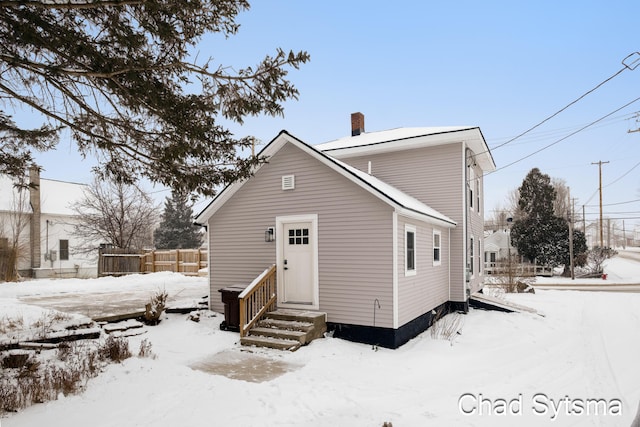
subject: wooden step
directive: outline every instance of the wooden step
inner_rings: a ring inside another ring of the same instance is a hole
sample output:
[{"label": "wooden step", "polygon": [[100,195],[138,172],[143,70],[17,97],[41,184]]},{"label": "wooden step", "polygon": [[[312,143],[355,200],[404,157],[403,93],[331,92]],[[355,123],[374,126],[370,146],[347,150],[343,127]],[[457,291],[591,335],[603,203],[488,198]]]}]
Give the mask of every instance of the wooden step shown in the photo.
[{"label": "wooden step", "polygon": [[250,330],[250,336],[262,336],[276,338],[281,339],[285,339],[298,341],[302,345],[306,344],[308,332],[303,331],[291,330],[286,330],[274,328],[257,327]]},{"label": "wooden step", "polygon": [[317,312],[286,309],[280,309],[273,311],[266,314],[265,317],[266,318],[281,320],[294,321],[310,323],[314,325],[320,325],[326,323],[326,313]]},{"label": "wooden step", "polygon": [[269,337],[253,335],[252,335],[241,338],[241,344],[247,346],[251,346],[266,347],[276,349],[294,351],[300,348],[301,344],[299,341]]},{"label": "wooden step", "polygon": [[271,318],[266,318],[258,322],[257,327],[269,328],[278,329],[294,331],[300,331],[307,332],[314,328],[313,323],[296,321],[275,319]]},{"label": "wooden step", "polygon": [[241,338],[241,345],[250,345],[274,348],[295,351],[302,345],[306,345],[312,340],[323,336],[326,331],[326,314],[303,310],[296,310],[280,309],[265,314],[264,318],[257,323],[249,332],[248,336]]}]

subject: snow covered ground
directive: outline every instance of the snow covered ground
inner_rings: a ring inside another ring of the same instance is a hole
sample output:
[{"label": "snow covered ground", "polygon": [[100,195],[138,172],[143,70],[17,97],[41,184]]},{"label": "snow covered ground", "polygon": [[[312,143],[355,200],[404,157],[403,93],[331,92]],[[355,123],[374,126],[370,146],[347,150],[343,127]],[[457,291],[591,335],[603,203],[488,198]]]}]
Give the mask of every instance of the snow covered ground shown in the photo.
[{"label": "snow covered ground", "polygon": [[[179,426],[198,425],[243,426],[381,426],[387,420],[395,426],[539,426],[630,426],[640,401],[640,293],[539,290],[534,294],[507,295],[508,300],[537,309],[544,317],[533,314],[510,314],[472,309],[463,319],[462,333],[452,340],[434,339],[428,331],[396,350],[378,349],[333,338],[320,339],[294,353],[262,350],[243,351],[238,343],[238,334],[218,330],[222,315],[205,316],[198,324],[181,315],[168,315],[158,327],[145,327],[146,334],[129,339],[134,352],[143,337],[151,341],[156,359],[134,357],[121,364],[109,366],[104,373],[88,382],[85,393],[34,406],[1,419],[0,426]],[[186,286],[206,288],[206,280],[164,273],[115,279],[37,281],[15,285],[0,284],[0,317],[21,314],[28,319],[41,317],[43,309],[21,302],[19,297],[64,293],[155,291],[160,280],[166,289],[178,291]],[[640,263],[627,264],[616,258],[607,265],[610,281],[640,282]],[[276,367],[268,378],[237,379],[232,370],[250,365],[267,370]],[[207,372],[207,364],[224,359],[228,375]]]}]

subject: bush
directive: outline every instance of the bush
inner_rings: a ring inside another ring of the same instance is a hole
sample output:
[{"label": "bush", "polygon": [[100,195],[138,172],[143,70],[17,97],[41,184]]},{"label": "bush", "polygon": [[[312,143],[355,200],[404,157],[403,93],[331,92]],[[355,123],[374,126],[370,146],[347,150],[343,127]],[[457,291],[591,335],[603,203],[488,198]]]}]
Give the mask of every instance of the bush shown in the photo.
[{"label": "bush", "polygon": [[168,297],[168,293],[163,290],[158,292],[152,296],[150,302],[146,304],[145,309],[144,320],[146,324],[151,325],[156,325],[160,322],[160,318],[165,309]]},{"label": "bush", "polygon": [[155,359],[155,355],[152,351],[152,344],[147,339],[143,339],[140,344],[138,355],[138,357],[143,357]]},{"label": "bush", "polygon": [[[0,370],[0,415],[5,412],[16,412],[35,403],[40,403],[56,399],[60,393],[67,395],[76,393],[81,390],[89,379],[96,377],[108,361],[119,362],[131,357],[128,341],[124,338],[118,338],[110,336],[102,343],[96,346],[95,342],[79,344],[75,343],[61,343],[57,351],[57,360],[51,360],[45,363],[31,356],[21,367],[12,369],[4,368]],[[143,340],[140,353],[152,358],[151,344]]]},{"label": "bush", "polygon": [[128,358],[132,355],[129,349],[129,344],[126,338],[109,336],[99,350],[102,359],[104,360],[108,359],[114,362],[118,363]]},{"label": "bush", "polygon": [[603,265],[604,261],[616,255],[617,255],[617,251],[610,248],[606,248],[594,247],[588,254],[588,263],[592,273],[603,273]]}]

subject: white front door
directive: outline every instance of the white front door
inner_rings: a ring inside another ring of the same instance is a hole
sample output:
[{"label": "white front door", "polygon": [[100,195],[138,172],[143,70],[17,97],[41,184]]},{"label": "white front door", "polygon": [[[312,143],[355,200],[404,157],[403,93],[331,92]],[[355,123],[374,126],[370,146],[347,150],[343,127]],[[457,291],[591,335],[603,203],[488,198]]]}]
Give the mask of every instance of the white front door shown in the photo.
[{"label": "white front door", "polygon": [[303,220],[307,217],[278,218],[280,225],[277,235],[280,256],[278,261],[279,305],[285,307],[298,307],[317,308],[317,249],[316,232],[317,228],[314,219]]}]

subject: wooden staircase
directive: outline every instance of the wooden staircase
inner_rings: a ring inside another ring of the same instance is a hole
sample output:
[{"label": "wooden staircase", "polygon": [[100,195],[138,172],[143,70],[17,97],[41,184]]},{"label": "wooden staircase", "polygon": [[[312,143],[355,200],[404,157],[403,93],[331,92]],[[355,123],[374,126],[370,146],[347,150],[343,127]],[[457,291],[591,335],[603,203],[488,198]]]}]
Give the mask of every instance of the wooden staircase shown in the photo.
[{"label": "wooden staircase", "polygon": [[241,344],[247,346],[265,347],[293,351],[315,339],[322,337],[326,331],[326,314],[318,312],[286,309],[279,309],[277,310],[265,313],[263,317],[254,326],[250,328],[246,336],[241,337]]}]

